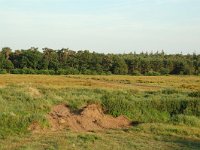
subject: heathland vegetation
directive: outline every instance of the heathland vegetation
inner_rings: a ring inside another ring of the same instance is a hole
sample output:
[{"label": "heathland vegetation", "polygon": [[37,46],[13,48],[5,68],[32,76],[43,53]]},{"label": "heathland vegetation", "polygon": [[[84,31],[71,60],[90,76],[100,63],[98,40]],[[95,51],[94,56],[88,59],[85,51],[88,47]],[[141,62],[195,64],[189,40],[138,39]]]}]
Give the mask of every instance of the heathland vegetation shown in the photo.
[{"label": "heathland vegetation", "polygon": [[186,55],[180,54],[168,55],[163,52],[151,53],[142,53],[138,54],[134,53],[124,54],[105,54],[93,52],[90,52],[86,50],[82,51],[74,51],[69,49],[65,49],[55,50],[48,48],[43,48],[43,52],[39,51],[38,48],[33,47],[29,49],[25,50],[16,50],[12,52],[12,49],[8,47],[4,47],[0,52],[0,73],[2,74],[6,73],[19,74],[61,74],[65,75],[70,74],[103,74],[134,75],[146,75],[148,76],[165,75],[171,74],[176,75],[200,75],[200,55],[195,53]]},{"label": "heathland vegetation", "polygon": [[[40,75],[15,75],[8,74],[0,76],[0,149],[95,149],[165,149],[199,149],[200,145],[200,80],[199,76],[161,76],[157,77],[149,76],[135,76],[79,75],[56,76]],[[66,104],[76,115],[81,108],[90,104],[97,104],[102,106],[105,113],[115,117],[123,115],[129,118],[132,122],[132,127],[124,129],[107,130],[99,132],[98,131],[88,132],[74,132],[68,129],[55,131],[51,131],[51,125],[47,117],[53,107],[62,104]]]}]

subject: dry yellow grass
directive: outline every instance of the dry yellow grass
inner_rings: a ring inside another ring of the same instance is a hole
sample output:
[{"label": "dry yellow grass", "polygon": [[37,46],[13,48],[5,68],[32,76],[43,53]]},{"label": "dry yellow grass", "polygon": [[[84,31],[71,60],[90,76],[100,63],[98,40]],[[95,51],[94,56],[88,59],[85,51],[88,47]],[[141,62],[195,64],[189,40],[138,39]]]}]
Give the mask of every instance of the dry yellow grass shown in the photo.
[{"label": "dry yellow grass", "polygon": [[147,90],[158,90],[162,88],[175,88],[185,90],[200,90],[200,77],[196,76],[121,76],[113,75],[109,76],[89,75],[77,75],[63,76],[35,75],[12,75],[8,74],[6,75],[0,75],[0,87],[1,87],[12,84],[16,85],[45,86],[45,87],[58,88],[70,87],[77,88],[95,88],[118,89],[130,89],[146,91]]}]

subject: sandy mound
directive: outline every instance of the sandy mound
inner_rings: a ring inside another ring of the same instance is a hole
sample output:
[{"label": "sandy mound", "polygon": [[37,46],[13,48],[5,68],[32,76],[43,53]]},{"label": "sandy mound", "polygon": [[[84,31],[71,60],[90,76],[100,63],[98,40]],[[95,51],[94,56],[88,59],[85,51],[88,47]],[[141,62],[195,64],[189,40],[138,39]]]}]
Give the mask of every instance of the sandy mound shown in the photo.
[{"label": "sandy mound", "polygon": [[109,115],[105,115],[103,112],[101,107],[95,104],[91,104],[79,111],[81,112],[76,114],[69,111],[71,110],[65,105],[58,105],[54,107],[53,107],[51,112],[48,116],[49,121],[52,128],[52,130],[58,130],[66,128],[68,128],[74,131],[93,131],[107,129],[125,128],[130,127],[131,123],[126,117],[122,116],[115,118]]}]

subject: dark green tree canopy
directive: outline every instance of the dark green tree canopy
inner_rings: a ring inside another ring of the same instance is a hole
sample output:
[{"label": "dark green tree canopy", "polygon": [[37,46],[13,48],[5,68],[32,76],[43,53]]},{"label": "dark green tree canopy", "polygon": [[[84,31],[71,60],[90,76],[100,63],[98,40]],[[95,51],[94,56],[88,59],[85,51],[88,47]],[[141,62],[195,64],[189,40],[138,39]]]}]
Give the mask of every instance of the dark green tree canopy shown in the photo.
[{"label": "dark green tree canopy", "polygon": [[12,49],[8,47],[4,47],[0,52],[0,69],[5,70],[10,73],[24,73],[47,74],[116,74],[123,75],[127,74],[134,75],[161,75],[172,74],[179,75],[177,74],[186,75],[196,75],[200,74],[200,55],[195,53],[186,55],[180,54],[168,55],[163,52],[165,51],[153,53],[143,53],[138,54],[134,53],[124,54],[106,54],[91,52],[87,50],[75,51],[69,49],[62,48],[64,49],[56,50],[49,48],[44,48],[40,51],[38,48],[32,47],[30,49],[22,50],[18,50],[12,51]]}]

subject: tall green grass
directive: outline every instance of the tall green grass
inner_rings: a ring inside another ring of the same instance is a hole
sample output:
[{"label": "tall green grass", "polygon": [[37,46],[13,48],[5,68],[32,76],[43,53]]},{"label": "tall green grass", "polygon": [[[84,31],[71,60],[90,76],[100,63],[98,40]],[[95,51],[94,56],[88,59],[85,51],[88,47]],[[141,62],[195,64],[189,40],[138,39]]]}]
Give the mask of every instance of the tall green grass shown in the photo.
[{"label": "tall green grass", "polygon": [[133,121],[149,123],[151,122],[158,123],[165,123],[182,124],[190,126],[194,126],[198,127],[200,114],[200,101],[198,96],[192,96],[185,92],[177,91],[173,89],[165,89],[161,91],[156,91],[142,92],[131,90],[102,90],[98,89],[66,88],[54,89],[56,88],[34,87],[40,92],[40,96],[35,96],[30,94],[28,90],[29,86],[25,85],[19,86],[12,85],[0,89],[0,138],[4,138],[8,135],[17,134],[23,134],[28,132],[27,129],[33,122],[38,122],[41,126],[48,127],[48,122],[46,118],[46,113],[47,115],[53,105],[62,104],[66,104],[70,106],[73,110],[79,109],[89,103],[100,103],[108,114],[115,116],[124,115],[128,117]]},{"label": "tall green grass", "polygon": [[187,96],[187,93],[176,92],[167,90],[167,93],[165,89],[164,91],[156,92],[148,92],[142,93],[139,95],[131,95],[130,93],[126,92],[112,92],[105,94],[102,98],[102,103],[103,105],[106,109],[108,113],[115,116],[124,115],[128,116],[131,119],[142,122],[167,122],[171,120],[171,117],[173,117],[180,114],[200,117],[200,100],[197,98],[192,98]]}]

